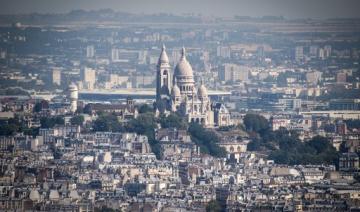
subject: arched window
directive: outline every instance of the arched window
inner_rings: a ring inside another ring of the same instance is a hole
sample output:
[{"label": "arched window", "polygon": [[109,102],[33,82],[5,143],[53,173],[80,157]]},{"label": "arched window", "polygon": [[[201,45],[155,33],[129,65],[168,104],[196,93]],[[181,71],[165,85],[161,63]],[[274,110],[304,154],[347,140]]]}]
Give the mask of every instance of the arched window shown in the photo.
[{"label": "arched window", "polygon": [[165,70],[163,72],[163,85],[168,86],[168,72],[169,71]]}]

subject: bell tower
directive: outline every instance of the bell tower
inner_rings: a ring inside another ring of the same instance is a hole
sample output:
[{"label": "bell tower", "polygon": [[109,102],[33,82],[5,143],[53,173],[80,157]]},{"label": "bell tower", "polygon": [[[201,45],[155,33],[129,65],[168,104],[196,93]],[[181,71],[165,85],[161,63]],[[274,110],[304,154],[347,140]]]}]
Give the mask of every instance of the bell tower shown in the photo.
[{"label": "bell tower", "polygon": [[157,105],[162,105],[167,104],[169,100],[170,102],[171,82],[171,78],[170,65],[165,46],[163,45],[161,53],[158,62],[157,66],[156,87],[156,99]]}]

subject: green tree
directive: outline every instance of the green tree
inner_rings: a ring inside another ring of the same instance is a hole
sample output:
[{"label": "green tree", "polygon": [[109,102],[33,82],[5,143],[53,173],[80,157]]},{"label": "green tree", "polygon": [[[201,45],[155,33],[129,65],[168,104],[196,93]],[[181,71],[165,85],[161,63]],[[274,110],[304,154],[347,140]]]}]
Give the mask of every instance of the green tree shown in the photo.
[{"label": "green tree", "polygon": [[65,123],[64,118],[60,116],[57,116],[53,117],[42,117],[40,120],[41,128],[52,128],[56,125],[64,125]]},{"label": "green tree", "polygon": [[106,113],[99,115],[99,117],[94,121],[93,126],[93,131],[105,131],[118,132],[122,132],[125,130],[123,126],[118,120],[117,116],[114,114],[109,114]]},{"label": "green tree", "polygon": [[39,102],[35,104],[33,110],[33,112],[37,112],[36,113],[41,111],[42,109],[42,104]]},{"label": "green tree", "polygon": [[73,125],[75,125],[82,126],[84,121],[84,116],[80,115],[76,115],[78,116],[75,116],[70,119],[70,123]]},{"label": "green tree", "polygon": [[206,208],[206,212],[219,212],[224,211],[223,208],[222,208],[220,203],[216,200],[211,200],[211,201],[207,203]]},{"label": "green tree", "polygon": [[153,110],[153,107],[152,107],[147,104],[143,104],[139,107],[138,112],[141,113],[146,113],[153,112],[154,108]]},{"label": "green tree", "polygon": [[359,119],[356,119],[352,120],[345,120],[345,124],[346,123],[348,128],[353,129],[353,128],[360,129],[360,121]]},{"label": "green tree", "polygon": [[188,130],[191,136],[191,138],[194,143],[199,146],[201,151],[204,153],[209,154],[215,157],[226,157],[226,150],[218,145],[219,141],[219,139],[217,135],[213,132],[209,130],[204,129],[202,126],[196,123],[191,123]]},{"label": "green tree", "polygon": [[171,128],[186,129],[188,128],[188,124],[185,120],[175,113],[172,113],[167,116],[167,118],[163,113],[160,117],[159,121],[162,128]]},{"label": "green tree", "polygon": [[17,133],[19,129],[19,126],[12,124],[1,124],[0,127],[0,136],[8,136],[15,135],[16,131]]},{"label": "green tree", "polygon": [[308,145],[316,150],[316,153],[319,154],[329,150],[333,148],[333,146],[332,146],[327,138],[320,136],[315,136],[315,137],[311,139],[311,140],[307,142],[307,146]]},{"label": "green tree", "polygon": [[139,114],[137,118],[135,119],[133,119],[128,123],[127,128],[130,132],[135,132],[139,134],[147,135],[149,137],[154,137],[154,130],[156,127],[157,126],[155,118],[153,113],[146,113],[142,114]]},{"label": "green tree", "polygon": [[336,164],[338,154],[335,149],[327,138],[319,136],[317,136],[306,142],[301,142],[298,138],[285,133],[275,132],[275,139],[273,142],[277,143],[279,149],[271,152],[269,158],[274,160],[276,163],[283,164],[295,165],[302,164]]},{"label": "green tree", "polygon": [[91,108],[91,104],[87,104],[87,106],[86,104],[83,110],[83,113],[90,115],[92,115],[91,112],[92,114]]},{"label": "green tree", "polygon": [[40,102],[38,102],[34,105],[33,112],[40,112],[42,109],[47,108],[49,107],[49,103],[47,101],[43,100]]},{"label": "green tree", "polygon": [[155,128],[157,127],[157,123],[153,113],[143,113],[145,114],[141,114],[135,119],[131,119],[126,126],[126,129],[131,132],[134,132],[138,134],[146,135],[148,138],[149,144],[153,152],[159,160],[160,156],[160,146],[159,142],[155,139]]},{"label": "green tree", "polygon": [[259,132],[265,130],[267,130],[269,127],[269,123],[266,118],[260,115],[256,114],[246,114],[244,118],[244,124],[246,128],[246,130],[251,131]]}]

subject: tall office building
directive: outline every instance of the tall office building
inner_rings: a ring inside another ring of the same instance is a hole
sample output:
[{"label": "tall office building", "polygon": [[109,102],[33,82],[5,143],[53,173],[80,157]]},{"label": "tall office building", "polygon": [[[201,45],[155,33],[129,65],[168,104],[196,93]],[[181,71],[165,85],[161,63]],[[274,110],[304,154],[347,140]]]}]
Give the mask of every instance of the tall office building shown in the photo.
[{"label": "tall office building", "polygon": [[323,60],[327,57],[325,57],[325,52],[323,48],[320,48],[318,54],[319,52],[319,58]]},{"label": "tall office building", "polygon": [[93,45],[89,45],[88,47],[87,45],[86,52],[86,57],[89,58],[93,58],[95,55],[95,50]]},{"label": "tall office building", "polygon": [[231,57],[231,48],[227,46],[218,46],[217,49],[217,55],[218,57],[229,58]]},{"label": "tall office building", "polygon": [[119,57],[119,50],[115,48],[112,48],[111,51],[111,61],[114,62],[118,62],[120,58]]},{"label": "tall office building", "polygon": [[331,45],[325,45],[324,48],[324,54],[325,58],[327,58],[331,57],[332,49]]},{"label": "tall office building", "polygon": [[96,70],[91,68],[85,67],[84,67],[81,72],[81,78],[83,82],[83,87],[86,89],[94,89],[95,84],[96,80]]},{"label": "tall office building", "polygon": [[61,84],[61,72],[60,70],[55,68],[55,69],[52,70],[52,82],[55,86],[56,85],[60,86]]},{"label": "tall office building", "polygon": [[312,45],[311,47],[310,45],[309,52],[309,56],[312,58],[317,58],[318,57],[318,53],[319,49],[318,46]]},{"label": "tall office building", "polygon": [[6,59],[7,53],[5,50],[0,50],[0,59]]},{"label": "tall office building", "polygon": [[318,71],[313,71],[306,73],[306,79],[308,84],[315,85],[320,81],[321,81],[322,76],[322,72]]},{"label": "tall office building", "polygon": [[336,82],[339,83],[346,83],[347,79],[347,74],[343,72],[340,72],[336,74]]},{"label": "tall office building", "polygon": [[265,53],[264,46],[259,46],[256,51],[257,57],[260,62],[264,61],[265,59]]},{"label": "tall office building", "polygon": [[247,66],[243,66],[235,64],[230,64],[226,63],[228,64],[224,64],[223,68],[219,71],[219,77],[221,81],[229,82],[244,81],[248,81],[249,68]]},{"label": "tall office building", "polygon": [[302,62],[304,59],[304,51],[303,46],[296,46],[295,51],[295,60],[298,62]]}]

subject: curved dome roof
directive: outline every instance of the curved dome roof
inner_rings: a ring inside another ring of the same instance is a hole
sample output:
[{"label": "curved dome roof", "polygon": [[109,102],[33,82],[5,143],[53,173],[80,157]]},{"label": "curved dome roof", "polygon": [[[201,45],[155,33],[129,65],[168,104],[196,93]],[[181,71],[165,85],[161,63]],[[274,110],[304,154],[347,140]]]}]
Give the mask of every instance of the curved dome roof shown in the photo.
[{"label": "curved dome roof", "polygon": [[49,195],[49,199],[52,200],[58,200],[60,197],[59,192],[56,190],[51,190]]},{"label": "curved dome roof", "polygon": [[159,64],[164,63],[169,63],[169,59],[167,55],[165,45],[163,45],[162,49],[158,62]]},{"label": "curved dome roof", "polygon": [[29,197],[32,201],[36,201],[40,200],[40,195],[38,191],[36,190],[31,190],[30,195],[29,193]]},{"label": "curved dome roof", "polygon": [[181,93],[179,88],[176,83],[175,83],[173,87],[172,88],[172,96],[181,96]]},{"label": "curved dome roof", "polygon": [[69,90],[78,90],[77,86],[75,85],[77,84],[71,83],[69,86]]},{"label": "curved dome roof", "polygon": [[207,97],[208,95],[208,93],[206,88],[202,83],[201,85],[198,89],[198,96],[203,97]]},{"label": "curved dome roof", "polygon": [[182,51],[182,55],[180,60],[176,66],[175,69],[174,75],[177,76],[188,76],[193,77],[193,71],[191,66],[187,60],[186,57],[185,53],[185,49],[183,46]]},{"label": "curved dome roof", "polygon": [[75,199],[80,199],[80,197],[77,191],[76,190],[72,190],[69,195],[70,198]]}]

